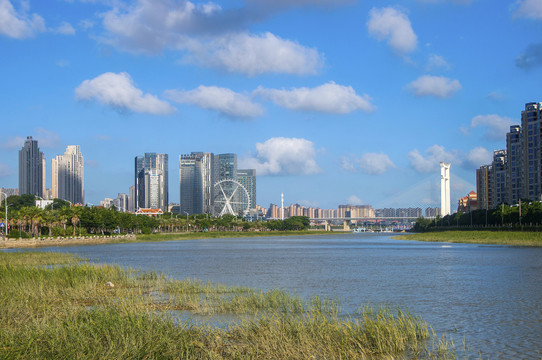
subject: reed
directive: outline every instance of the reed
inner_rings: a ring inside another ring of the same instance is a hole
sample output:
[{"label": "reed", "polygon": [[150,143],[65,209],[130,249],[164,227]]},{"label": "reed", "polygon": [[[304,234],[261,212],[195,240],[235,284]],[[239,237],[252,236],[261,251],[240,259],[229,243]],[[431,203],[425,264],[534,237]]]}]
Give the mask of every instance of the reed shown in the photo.
[{"label": "reed", "polygon": [[[449,344],[434,339],[424,321],[405,312],[367,308],[349,318],[339,317],[339,303],[315,297],[305,303],[299,298],[279,290],[265,292],[239,287],[229,287],[205,283],[195,280],[175,281],[161,274],[136,271],[115,266],[89,264],[72,257],[47,253],[1,253],[0,262],[0,359],[73,359],[142,359],[265,359],[354,358],[358,359],[433,358],[447,359],[454,356]],[[183,309],[184,307],[210,314],[244,314],[225,327],[216,327],[180,321],[169,316],[167,310]],[[104,285],[109,281],[115,284],[113,288]]]},{"label": "reed", "polygon": [[485,244],[521,246],[529,246],[538,247],[542,246],[542,233],[538,232],[504,231],[468,231],[458,230],[454,231],[429,232],[397,236],[393,239],[406,240],[412,240],[434,242],[468,243]]}]

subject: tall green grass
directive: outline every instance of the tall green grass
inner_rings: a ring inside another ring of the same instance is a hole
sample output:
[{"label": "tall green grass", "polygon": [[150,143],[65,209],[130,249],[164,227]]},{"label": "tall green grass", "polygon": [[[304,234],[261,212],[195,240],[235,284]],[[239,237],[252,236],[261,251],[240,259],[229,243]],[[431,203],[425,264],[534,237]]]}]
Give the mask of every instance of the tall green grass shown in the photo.
[{"label": "tall green grass", "polygon": [[458,230],[454,231],[429,232],[397,236],[393,239],[406,240],[431,241],[438,242],[465,243],[492,244],[501,245],[524,246],[533,246],[538,247],[542,246],[542,232],[501,231],[468,231]]},{"label": "tall green grass", "polygon": [[[435,339],[428,326],[422,319],[401,311],[366,308],[349,318],[339,317],[339,303],[317,297],[305,302],[280,290],[264,292],[246,288],[208,284],[194,280],[176,281],[157,273],[136,271],[115,266],[87,264],[69,256],[46,253],[0,253],[0,359],[319,359],[453,358],[453,347]],[[222,328],[179,321],[167,315],[169,310],[178,309],[203,314],[235,314],[235,320]],[[110,281],[116,286],[112,288],[104,285]]]}]

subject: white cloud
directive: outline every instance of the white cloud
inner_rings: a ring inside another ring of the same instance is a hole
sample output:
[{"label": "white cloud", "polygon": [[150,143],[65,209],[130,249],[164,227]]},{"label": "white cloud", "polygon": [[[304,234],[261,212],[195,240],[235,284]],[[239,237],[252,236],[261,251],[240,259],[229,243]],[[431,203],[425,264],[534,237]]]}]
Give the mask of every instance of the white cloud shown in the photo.
[{"label": "white cloud", "polygon": [[262,115],[263,111],[260,105],[252,102],[250,98],[244,95],[235,92],[229,89],[212,86],[199,86],[198,88],[190,91],[168,90],[165,93],[168,99],[182,104],[185,103],[192,104],[205,109],[214,110],[225,116],[232,118],[253,118]]},{"label": "white cloud", "polygon": [[261,35],[255,35],[244,33],[237,33],[216,37],[209,41],[203,42],[191,42],[185,46],[192,53],[183,59],[186,62],[191,62],[210,67],[215,67],[233,73],[240,73],[252,76],[268,73],[278,73],[304,75],[309,74],[316,74],[323,65],[323,56],[314,49],[308,48],[289,40],[278,37],[268,32]]},{"label": "white cloud", "polygon": [[44,32],[46,30],[44,18],[36,14],[28,14],[28,10],[25,2],[22,7],[18,12],[13,6],[9,0],[0,0],[0,34],[13,38],[20,39],[31,37],[40,32]]},{"label": "white cloud", "polygon": [[74,35],[77,33],[76,32],[72,25],[67,22],[63,22],[60,26],[55,29],[53,29],[53,32],[65,35]]},{"label": "white cloud", "polygon": [[515,17],[521,17],[534,19],[538,20],[542,19],[542,1],[538,0],[523,0],[518,2],[518,7],[515,13]]},{"label": "white cloud", "polygon": [[[246,74],[252,76],[264,73],[315,74],[322,66],[324,57],[314,49],[305,47],[295,42],[267,33],[256,35],[245,33],[247,26],[262,20],[274,12],[296,5],[296,3],[280,2],[276,4],[270,1],[263,2],[251,1],[243,8],[224,10],[216,3],[197,4],[184,0],[137,0],[133,5],[126,7],[116,7],[103,15],[103,25],[107,32],[102,41],[128,51],[155,54],[170,49],[186,52],[182,61],[196,63],[202,66],[218,68],[230,72]],[[297,1],[298,5],[323,4],[332,4],[329,0]]]},{"label": "white cloud", "polygon": [[395,165],[388,156],[387,154],[381,153],[366,153],[362,154],[359,160],[359,165],[362,170],[363,171],[368,174],[382,174],[390,169],[395,167]]},{"label": "white cloud", "polygon": [[10,137],[7,141],[3,141],[1,147],[8,150],[21,149],[24,144],[25,138],[20,136]]},{"label": "white cloud", "polygon": [[333,82],[328,83],[314,88],[305,88],[305,87],[288,90],[267,89],[259,87],[254,93],[272,101],[278,105],[292,110],[315,111],[336,114],[344,114],[359,110],[370,112],[376,108],[371,104],[371,98],[366,94],[359,96],[351,86],[345,86],[339,85]]},{"label": "white cloud", "polygon": [[451,69],[449,64],[442,56],[434,54],[430,54],[426,68],[427,71],[431,71],[439,69],[447,70]]},{"label": "white cloud", "polygon": [[394,50],[400,54],[404,54],[409,53],[415,50],[417,46],[417,37],[406,14],[400,10],[392,7],[387,7],[382,9],[374,8],[371,9],[369,15],[370,17],[367,26],[370,34],[377,39],[381,41],[387,39],[388,43]]},{"label": "white cloud", "polygon": [[510,131],[510,127],[513,123],[512,119],[494,114],[488,115],[479,115],[474,117],[471,121],[470,129],[481,127],[486,129],[485,136],[486,138],[494,140],[505,140],[506,133]]},{"label": "white cloud", "polygon": [[415,170],[421,173],[435,172],[439,170],[440,162],[445,162],[452,163],[455,165],[461,165],[462,161],[456,153],[452,152],[447,152],[443,146],[435,145],[426,150],[426,156],[423,155],[416,149],[410,152],[408,155],[411,165]]},{"label": "white cloud", "polygon": [[[36,135],[32,137],[37,140],[38,140],[38,144],[40,148],[58,148],[62,142],[60,136],[56,133],[52,131],[42,128],[37,128],[34,130]],[[24,145],[24,143],[20,146]]]},{"label": "white cloud", "polygon": [[472,167],[477,168],[478,168],[483,165],[489,164],[492,162],[493,154],[488,150],[482,147],[476,147],[469,152],[467,156],[467,161]]},{"label": "white cloud", "polygon": [[364,173],[374,175],[378,175],[383,174],[392,168],[396,167],[387,154],[381,153],[363,153],[359,158],[353,155],[341,157],[340,161],[340,165],[342,169],[350,172],[355,172],[361,169]]},{"label": "white cloud", "polygon": [[347,202],[348,205],[363,205],[363,201],[357,196],[356,195],[352,195],[348,197]]},{"label": "white cloud", "polygon": [[432,96],[442,98],[449,98],[462,88],[458,80],[453,80],[445,77],[437,76],[425,75],[412,82],[407,86],[416,96]]},{"label": "white cloud", "polygon": [[107,72],[93,79],[83,81],[75,90],[75,95],[77,99],[84,100],[95,100],[103,104],[122,111],[129,111],[159,115],[171,114],[176,110],[168,103],[159,99],[155,96],[149,94],[145,94],[139,89],[135,87],[132,79],[128,73],[115,73]]},{"label": "white cloud", "polygon": [[277,137],[269,139],[263,143],[256,143],[256,157],[244,158],[240,160],[240,166],[247,168],[255,168],[259,175],[308,175],[320,173],[321,169],[316,162],[316,152],[313,142],[300,138],[292,138]]}]

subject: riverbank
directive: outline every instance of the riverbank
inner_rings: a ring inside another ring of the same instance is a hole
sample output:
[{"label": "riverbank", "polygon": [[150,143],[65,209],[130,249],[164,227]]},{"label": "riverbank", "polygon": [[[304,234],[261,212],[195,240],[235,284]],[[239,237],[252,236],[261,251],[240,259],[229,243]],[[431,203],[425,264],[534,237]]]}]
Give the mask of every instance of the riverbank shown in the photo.
[{"label": "riverbank", "polygon": [[[67,254],[30,252],[0,253],[0,323],[0,358],[68,358],[113,359],[121,358],[200,359],[237,359],[260,358],[266,359],[351,358],[371,359],[414,358],[453,359],[453,345],[435,338],[428,326],[421,318],[396,310],[366,308],[350,317],[340,319],[337,314],[339,303],[317,298],[306,302],[286,292],[278,290],[263,292],[251,289],[208,284],[192,280],[173,280],[157,273],[136,271],[117,266],[87,264]],[[193,315],[207,316],[208,322],[202,323],[189,321]],[[228,319],[226,324],[215,326],[220,319]]]},{"label": "riverbank", "polygon": [[393,239],[404,240],[411,240],[433,242],[468,243],[500,245],[542,247],[542,232],[501,231],[471,231],[458,230],[452,231],[431,232],[394,236]]},{"label": "riverbank", "polygon": [[257,232],[199,232],[177,233],[163,233],[134,235],[130,234],[125,235],[103,236],[67,237],[59,237],[51,238],[47,237],[24,239],[12,239],[4,240],[0,239],[0,249],[19,248],[28,248],[60,246],[91,245],[121,243],[146,242],[174,241],[181,240],[221,238],[256,237],[281,236],[327,235],[332,234],[340,234],[344,232],[310,231],[275,231]]}]

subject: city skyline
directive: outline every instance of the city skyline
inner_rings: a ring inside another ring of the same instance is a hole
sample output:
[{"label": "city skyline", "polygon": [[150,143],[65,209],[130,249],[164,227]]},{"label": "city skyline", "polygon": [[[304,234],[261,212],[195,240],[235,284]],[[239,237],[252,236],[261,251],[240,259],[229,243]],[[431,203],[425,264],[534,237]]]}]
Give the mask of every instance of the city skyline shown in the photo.
[{"label": "city skyline", "polygon": [[[0,45],[3,49],[0,105],[3,109],[0,154],[0,187],[17,187],[18,153],[28,135],[38,140],[47,162],[71,144],[79,144],[85,157],[85,200],[92,204],[128,191],[133,182],[133,157],[151,151],[175,156],[195,151],[238,154],[239,168],[256,168],[258,180],[258,205],[278,203],[283,192],[288,203],[331,209],[339,204],[372,204],[375,208],[419,206],[436,207],[439,203],[439,162],[451,163],[451,205],[476,187],[475,169],[492,161],[493,151],[503,148],[503,140],[512,125],[520,125],[523,104],[540,101],[538,80],[542,74],[542,8],[539,1],[527,0],[506,3],[483,0],[439,0],[371,1],[340,0],[191,2],[180,0],[132,1],[59,1],[52,4],[35,1],[1,0],[4,27],[0,26]],[[169,182],[174,185],[180,179],[178,166],[170,167]],[[179,186],[170,186],[170,203],[179,198]],[[51,169],[47,167],[47,187],[51,187]]]}]

